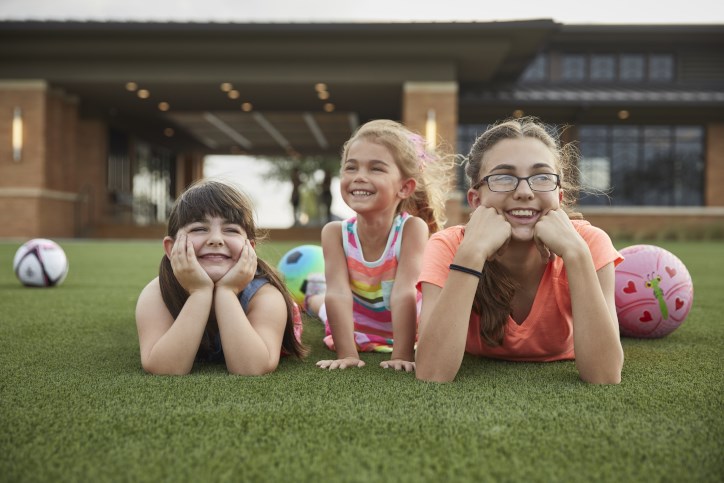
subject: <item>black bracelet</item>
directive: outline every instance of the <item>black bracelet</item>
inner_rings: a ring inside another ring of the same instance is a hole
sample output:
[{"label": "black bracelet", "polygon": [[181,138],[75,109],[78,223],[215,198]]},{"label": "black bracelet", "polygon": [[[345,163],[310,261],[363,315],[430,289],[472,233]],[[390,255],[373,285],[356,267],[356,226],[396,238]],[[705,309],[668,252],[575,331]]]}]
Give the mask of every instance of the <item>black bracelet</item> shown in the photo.
[{"label": "black bracelet", "polygon": [[466,267],[460,265],[454,264],[450,264],[449,267],[450,270],[454,270],[466,273],[472,275],[473,275],[479,278],[482,278],[482,272]]}]

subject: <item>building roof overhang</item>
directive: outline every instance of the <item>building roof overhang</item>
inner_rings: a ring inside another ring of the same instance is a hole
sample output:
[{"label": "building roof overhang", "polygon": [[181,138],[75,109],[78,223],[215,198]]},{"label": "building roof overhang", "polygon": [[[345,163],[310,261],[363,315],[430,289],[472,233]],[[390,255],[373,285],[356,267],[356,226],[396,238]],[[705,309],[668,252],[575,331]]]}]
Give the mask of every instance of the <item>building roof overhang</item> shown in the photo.
[{"label": "building roof overhang", "polygon": [[[0,77],[5,80],[42,79],[52,88],[78,98],[82,115],[100,117],[151,140],[179,149],[197,149],[209,153],[247,152],[257,154],[280,154],[292,151],[307,154],[336,153],[358,123],[375,118],[400,119],[404,83],[409,82],[501,83],[513,82],[561,25],[545,19],[515,22],[465,23],[265,24],[75,22],[0,22]],[[125,87],[130,81],[151,94],[143,100]],[[315,90],[316,83],[325,83],[330,98],[322,101]],[[219,87],[227,82],[240,94],[234,100]],[[174,139],[160,135],[166,127],[176,128]],[[167,102],[171,109],[161,113],[158,102]],[[253,105],[251,113],[242,111],[244,101]],[[335,104],[333,113],[324,110],[327,101]]]}]

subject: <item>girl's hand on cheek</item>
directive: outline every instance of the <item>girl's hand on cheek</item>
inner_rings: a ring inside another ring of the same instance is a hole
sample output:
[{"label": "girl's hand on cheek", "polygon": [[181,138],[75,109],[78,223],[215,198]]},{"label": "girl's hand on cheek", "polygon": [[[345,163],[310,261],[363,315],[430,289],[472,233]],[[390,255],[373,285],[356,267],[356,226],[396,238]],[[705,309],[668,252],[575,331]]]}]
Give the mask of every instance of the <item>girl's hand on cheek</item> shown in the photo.
[{"label": "girl's hand on cheek", "polygon": [[462,245],[472,248],[477,253],[482,253],[486,260],[490,260],[503,253],[509,242],[512,233],[512,229],[506,218],[495,209],[490,207],[480,206],[472,213],[470,220],[465,227],[464,231],[465,235]]},{"label": "girl's hand on cheek", "polygon": [[197,260],[192,242],[188,238],[187,234],[183,230],[179,230],[176,240],[172,249],[171,258],[171,265],[175,276],[183,288],[190,294],[195,291],[207,288],[213,288],[213,283],[211,279],[201,266]]},{"label": "girl's hand on cheek", "polygon": [[251,281],[254,277],[257,267],[257,256],[253,247],[248,239],[246,239],[238,260],[222,278],[216,282],[216,286],[229,288],[237,294],[241,292]]},{"label": "girl's hand on cheek", "polygon": [[565,259],[568,251],[577,247],[584,241],[578,234],[565,211],[561,209],[549,210],[535,225],[534,230],[534,238],[537,246],[544,260],[552,258],[554,254],[560,256]]}]

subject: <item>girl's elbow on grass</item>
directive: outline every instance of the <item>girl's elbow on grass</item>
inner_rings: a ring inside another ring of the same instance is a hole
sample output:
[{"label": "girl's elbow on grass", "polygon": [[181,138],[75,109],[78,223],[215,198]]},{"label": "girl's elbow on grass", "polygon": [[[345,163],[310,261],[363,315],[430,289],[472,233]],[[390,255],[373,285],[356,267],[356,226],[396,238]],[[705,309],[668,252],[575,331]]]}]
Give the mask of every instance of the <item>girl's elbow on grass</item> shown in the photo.
[{"label": "girl's elbow on grass", "polygon": [[277,366],[276,364],[272,365],[263,365],[251,367],[238,367],[238,368],[227,366],[228,372],[233,375],[244,376],[262,376],[271,373],[275,371]]},{"label": "girl's elbow on grass", "polygon": [[454,381],[455,374],[448,374],[441,371],[429,370],[423,366],[422,369],[419,364],[417,362],[415,370],[417,379],[424,382],[446,383]]},{"label": "girl's elbow on grass", "polygon": [[444,383],[451,382],[454,380],[456,373],[451,371],[442,369],[439,365],[434,363],[434,361],[430,361],[419,357],[419,346],[418,349],[418,354],[416,358],[415,374],[417,379],[421,381],[429,382]]},{"label": "girl's elbow on grass", "polygon": [[621,380],[622,366],[623,358],[622,356],[620,362],[614,365],[613,367],[601,368],[597,370],[583,370],[579,369],[579,377],[585,382],[590,384],[605,385],[616,385],[620,384]]},{"label": "girl's elbow on grass", "polygon": [[621,380],[620,372],[617,374],[607,374],[585,375],[581,374],[581,379],[585,382],[589,384],[604,385],[616,385],[620,384]]},{"label": "girl's elbow on grass", "polygon": [[162,367],[158,365],[147,362],[142,363],[142,367],[145,372],[152,375],[160,375],[172,376],[185,375],[190,374],[191,368],[172,368]]}]

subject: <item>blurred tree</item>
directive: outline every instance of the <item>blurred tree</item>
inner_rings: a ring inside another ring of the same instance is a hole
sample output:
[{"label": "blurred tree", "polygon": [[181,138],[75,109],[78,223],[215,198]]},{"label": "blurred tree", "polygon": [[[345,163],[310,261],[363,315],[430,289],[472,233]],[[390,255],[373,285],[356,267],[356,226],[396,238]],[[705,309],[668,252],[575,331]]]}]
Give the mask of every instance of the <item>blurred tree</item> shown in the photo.
[{"label": "blurred tree", "polygon": [[[297,187],[297,193],[292,193],[292,205],[296,224],[309,225],[322,225],[331,219],[331,192],[328,194],[331,177],[339,174],[340,164],[339,157],[330,155],[319,155],[317,156],[293,157],[271,157],[265,158],[268,162],[268,169],[264,175],[264,179],[290,182]],[[297,196],[297,203],[295,206],[295,196]],[[318,205],[322,203],[322,208]]]},{"label": "blurred tree", "polygon": [[[288,157],[267,157],[269,169],[265,175],[265,179],[271,179],[281,181],[291,181],[293,169],[297,168],[303,180],[315,179],[315,175],[318,171],[324,172],[327,171],[335,175],[339,173],[340,165],[340,161],[339,156],[333,155],[319,155],[315,156],[304,156],[296,158]],[[323,175],[316,175],[320,179],[318,183],[323,179]]]}]

